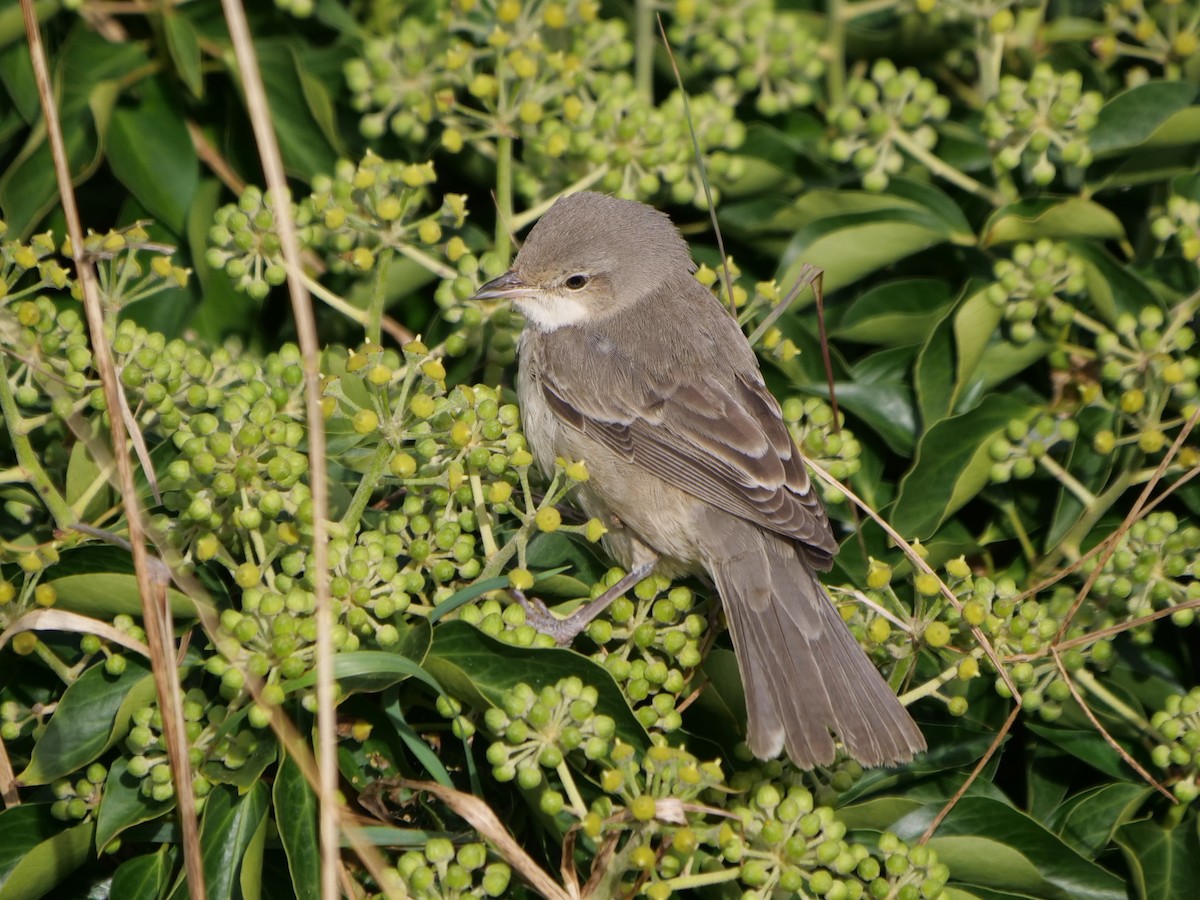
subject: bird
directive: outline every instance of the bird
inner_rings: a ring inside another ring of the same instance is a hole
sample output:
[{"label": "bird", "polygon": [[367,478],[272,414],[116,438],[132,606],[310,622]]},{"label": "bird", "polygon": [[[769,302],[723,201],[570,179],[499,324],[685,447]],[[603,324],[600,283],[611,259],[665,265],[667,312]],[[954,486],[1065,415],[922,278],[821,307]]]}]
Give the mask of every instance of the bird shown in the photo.
[{"label": "bird", "polygon": [[564,620],[520,596],[535,626],[567,644],[610,602],[648,574],[708,576],[719,594],[747,701],[747,747],[760,760],[786,754],[802,770],[833,763],[837,737],[849,755],[865,766],[901,765],[926,748],[920,729],[851,633],[816,574],[829,569],[839,548],[804,461],[761,374],[756,354],[731,313],[695,277],[696,267],[686,241],[667,215],[641,202],[585,191],[559,197],[532,228],[508,271],[483,285],[474,296],[480,300],[510,300],[525,320],[518,345],[517,392],[524,434],[537,466],[548,474],[560,458],[585,462],[589,476],[577,489],[583,512],[605,523],[604,548],[629,574],[602,596]]}]

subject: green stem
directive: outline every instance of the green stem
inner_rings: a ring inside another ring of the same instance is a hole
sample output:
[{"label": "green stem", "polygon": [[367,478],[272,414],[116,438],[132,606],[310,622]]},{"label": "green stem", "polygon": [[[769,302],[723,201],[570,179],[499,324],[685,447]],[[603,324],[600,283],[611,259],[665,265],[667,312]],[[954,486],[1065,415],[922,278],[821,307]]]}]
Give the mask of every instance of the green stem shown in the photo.
[{"label": "green stem", "polygon": [[837,106],[845,102],[846,74],[845,43],[846,34],[847,8],[844,0],[829,0],[827,7],[825,44],[828,49],[827,91],[830,105]]},{"label": "green stem", "polygon": [[638,94],[647,102],[653,103],[653,69],[656,40],[655,17],[655,0],[636,0],[635,10],[635,84]]},{"label": "green stem", "polygon": [[302,282],[310,292],[328,305],[348,318],[366,328],[368,320],[368,314],[363,310],[354,306],[307,274],[302,274]]},{"label": "green stem", "polygon": [[1167,739],[1152,727],[1150,723],[1135,710],[1117,697],[1100,684],[1090,670],[1081,669],[1072,674],[1076,682],[1094,697],[1100,700],[1115,713],[1135,727],[1139,731],[1149,734],[1157,741],[1161,743],[1170,743]]},{"label": "green stem", "polygon": [[1044,455],[1037,457],[1037,463],[1052,475],[1087,508],[1097,501],[1095,495],[1083,485],[1062,466],[1049,456]]},{"label": "green stem", "polygon": [[402,244],[398,249],[401,254],[420,265],[435,275],[446,280],[457,278],[458,272],[450,267],[424,252],[407,244]]},{"label": "green stem", "polygon": [[998,93],[1005,41],[1004,35],[991,34],[986,21],[981,21],[977,29],[977,58],[980,74],[979,84],[981,97],[984,102],[993,99]]},{"label": "green stem", "polygon": [[340,522],[350,534],[355,532],[364,511],[379,482],[385,466],[391,455],[391,446],[384,441],[379,446],[370,461],[366,472],[362,475],[354,494]]},{"label": "green stem", "polygon": [[602,164],[587,175],[573,183],[546,200],[520,214],[514,215],[512,221],[512,229],[514,233],[519,232],[538,219],[560,198],[577,192],[586,190],[601,180],[609,171],[607,164]]},{"label": "green stem", "polygon": [[394,251],[389,247],[385,247],[380,252],[376,260],[373,287],[367,313],[367,321],[365,329],[367,340],[377,345],[381,345],[381,325],[386,294],[387,273],[394,258]]},{"label": "green stem", "polygon": [[1101,494],[1096,496],[1092,504],[1088,505],[1080,519],[1060,541],[1057,546],[1042,559],[1039,569],[1043,572],[1052,572],[1064,555],[1074,558],[1079,556],[1081,543],[1124,492],[1133,484],[1133,473],[1127,470],[1121,472],[1110,486]]},{"label": "green stem", "polygon": [[25,472],[29,483],[42,499],[60,529],[67,529],[78,520],[70,507],[58,491],[41,465],[39,458],[23,428],[23,421],[17,406],[9,381],[7,356],[0,351],[0,408],[18,463]]},{"label": "green stem", "polygon": [[1032,564],[1037,558],[1038,554],[1028,535],[1015,506],[1012,502],[1002,504],[1002,508],[1027,559]]},{"label": "green stem", "polygon": [[587,808],[565,761],[562,761],[556,768],[576,817],[581,821],[587,816]]},{"label": "green stem", "polygon": [[[899,696],[899,700],[903,705],[907,706],[918,700],[936,693],[943,686],[958,677],[958,666],[957,664],[945,670],[937,676],[921,685]],[[982,647],[976,647],[969,655],[977,660],[983,657],[984,651]]]},{"label": "green stem", "polygon": [[737,879],[740,874],[740,868],[731,868],[680,876],[664,881],[663,884],[672,888],[672,893],[685,890],[728,882]]},{"label": "green stem", "polygon": [[513,218],[513,138],[506,135],[497,138],[496,179],[497,218],[495,230],[495,251],[498,257],[507,262],[511,252],[509,232]]},{"label": "green stem", "polygon": [[986,200],[994,206],[1002,206],[1006,199],[998,192],[977,181],[954,167],[946,163],[919,145],[904,131],[895,128],[890,134],[891,140],[910,156],[935,174],[964,190]]},{"label": "green stem", "polygon": [[490,559],[497,553],[498,549],[492,529],[490,515],[484,499],[481,478],[477,472],[469,476],[476,517],[486,559]]},{"label": "green stem", "polygon": [[35,647],[35,651],[39,657],[60,679],[65,684],[70,685],[76,680],[77,676],[68,665],[61,660],[54,651],[39,638]]}]

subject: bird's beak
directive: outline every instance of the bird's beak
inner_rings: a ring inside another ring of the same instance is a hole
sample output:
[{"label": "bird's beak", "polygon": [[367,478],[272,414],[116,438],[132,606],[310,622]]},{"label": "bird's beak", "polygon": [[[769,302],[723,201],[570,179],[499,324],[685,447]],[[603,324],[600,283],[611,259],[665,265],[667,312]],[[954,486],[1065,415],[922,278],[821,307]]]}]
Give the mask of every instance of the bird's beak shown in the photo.
[{"label": "bird's beak", "polygon": [[482,285],[473,296],[472,300],[492,300],[519,299],[531,297],[536,293],[535,289],[524,281],[515,271],[510,270],[502,275]]}]

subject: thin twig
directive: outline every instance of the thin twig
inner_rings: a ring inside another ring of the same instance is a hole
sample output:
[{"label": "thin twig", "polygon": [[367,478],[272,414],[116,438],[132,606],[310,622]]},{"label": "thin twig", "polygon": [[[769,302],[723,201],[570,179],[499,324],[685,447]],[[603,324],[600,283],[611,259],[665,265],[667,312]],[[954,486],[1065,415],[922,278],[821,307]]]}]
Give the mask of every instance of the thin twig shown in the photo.
[{"label": "thin twig", "polygon": [[313,588],[316,606],[316,662],[318,713],[317,717],[320,821],[321,893],[323,900],[336,900],[339,890],[340,849],[339,844],[340,805],[337,794],[337,746],[332,634],[334,619],[329,591],[328,543],[328,493],[324,420],[320,406],[321,395],[319,361],[320,350],[310,296],[304,282],[299,243],[291,211],[290,194],[245,12],[239,0],[221,0],[274,213],[302,357],[306,386],[305,392],[311,498],[313,506]]},{"label": "thin twig", "polygon": [[737,313],[733,290],[733,280],[714,205],[710,185],[705,168],[698,138],[690,111],[690,106],[679,68],[665,30],[661,13],[656,13],[660,33],[669,58],[679,91],[698,169],[719,252],[721,257],[728,298],[730,314],[736,318]]},{"label": "thin twig", "polygon": [[164,721],[164,734],[173,775],[183,837],[185,865],[190,896],[196,900],[205,896],[204,876],[186,733],[182,717],[182,693],[174,660],[169,608],[165,604],[165,590],[151,576],[141,511],[135,486],[132,462],[126,449],[128,437],[121,413],[122,399],[112,353],[105,331],[104,313],[95,270],[85,251],[85,235],[75,197],[65,145],[33,0],[21,0],[30,55],[45,121],[62,208],[72,246],[76,249],[76,269],[91,339],[94,362],[101,379],[109,418],[111,438],[149,646],[156,690]]},{"label": "thin twig", "polygon": [[1102,573],[1105,564],[1116,551],[1120,539],[1145,513],[1145,508],[1152,493],[1168,467],[1197,423],[1200,418],[1200,408],[1198,408],[1184,425],[1156,469],[1151,479],[1147,482],[1138,498],[1121,524],[1106,543],[1106,547],[1097,560],[1095,565],[1061,623],[1051,643],[1056,646],[1061,641],[1074,617],[1086,599],[1095,583]]},{"label": "thin twig", "polygon": [[1057,649],[1051,646],[1050,652],[1057,667],[1071,694],[1087,718],[1104,739],[1121,757],[1133,769],[1152,787],[1174,803],[1179,803],[1178,799],[1160,783],[1125,750],[1107,731],[1081,696],[1072,678],[1063,663]]},{"label": "thin twig", "polygon": [[945,818],[957,804],[980,775],[991,759],[1012,727],[1021,709],[1020,704],[1016,703],[1005,722],[984,755],[961,786],[943,807],[918,840],[918,844],[927,843]]}]

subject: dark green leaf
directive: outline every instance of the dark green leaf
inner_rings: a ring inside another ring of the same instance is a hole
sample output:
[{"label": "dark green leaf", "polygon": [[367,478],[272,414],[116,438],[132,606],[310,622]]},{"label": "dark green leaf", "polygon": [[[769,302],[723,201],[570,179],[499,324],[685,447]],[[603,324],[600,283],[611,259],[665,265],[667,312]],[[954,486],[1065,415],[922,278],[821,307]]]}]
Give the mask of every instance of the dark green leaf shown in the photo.
[{"label": "dark green leaf", "polygon": [[155,696],[153,680],[147,662],[129,655],[126,670],[119,677],[106,674],[103,663],[94,664],[66,689],[53,715],[34,747],[29,765],[18,778],[26,785],[45,784],[67,775],[92,762],[127,733],[130,717],[135,710],[149,704]]},{"label": "dark green leaf", "polygon": [[994,394],[984,398],[978,407],[968,412],[939,421],[925,432],[918,445],[916,458],[912,467],[901,482],[900,492],[891,516],[891,524],[905,537],[925,537],[933,533],[945,519],[978,494],[989,482],[992,461],[988,451],[991,440],[1001,434],[1011,420],[1028,420],[1036,411],[1021,402],[1006,395]]},{"label": "dark green leaf", "polygon": [[[232,787],[216,786],[206,800],[201,828],[200,843],[208,900],[231,900],[238,895],[237,890],[245,857],[268,812],[269,796],[266,785],[259,780],[241,797]],[[175,886],[170,900],[185,900],[188,896],[186,884],[182,880]]]},{"label": "dark green leaf", "polygon": [[323,137],[321,127],[314,117],[305,98],[303,86],[296,72],[295,55],[297,51],[289,40],[268,39],[255,42],[264,84],[285,165],[290,173],[309,182],[317,174],[331,172],[338,154]]},{"label": "dark green leaf", "polygon": [[169,96],[157,79],[147,79],[140,84],[140,98],[137,106],[120,106],[113,112],[108,134],[108,161],[115,175],[153,216],[177,235],[182,235],[199,178],[199,162],[178,103]]},{"label": "dark green leaf", "polygon": [[[142,608],[135,575],[110,572],[99,572],[91,574],[70,575],[50,581],[55,587],[58,599],[57,605],[64,609],[93,617],[110,619],[117,614],[141,616]],[[196,614],[194,603],[188,596],[174,588],[168,588],[168,597],[173,615],[183,618],[194,618]]]},{"label": "dark green leaf", "polygon": [[27,803],[0,810],[0,900],[36,900],[67,878],[86,861],[92,841],[93,824],[89,822],[71,826],[54,818],[50,813],[50,804],[31,804]]},{"label": "dark green leaf", "polygon": [[113,876],[110,893],[110,897],[125,900],[158,900],[167,885],[173,866],[173,848],[165,846],[155,853],[136,857],[121,864]]},{"label": "dark green leaf", "polygon": [[442,622],[434,631],[433,645],[426,661],[427,669],[449,693],[481,708],[498,705],[504,693],[520,682],[529,683],[535,690],[574,675],[600,692],[597,712],[613,717],[620,738],[637,747],[646,747],[648,740],[644,730],[631,711],[610,674],[592,660],[570,650],[522,648],[504,644],[462,621]]},{"label": "dark green leaf", "polygon": [[142,794],[140,790],[141,779],[128,774],[128,760],[124,757],[119,757],[110,768],[96,820],[96,847],[102,849],[129,827],[160,818],[175,807],[174,799],[162,803]]},{"label": "dark green leaf", "polygon": [[1175,114],[1191,104],[1196,94],[1195,86],[1184,81],[1151,81],[1126,90],[1109,100],[1100,111],[1096,126],[1088,139],[1096,159],[1117,154],[1146,143],[1155,132]]},{"label": "dark green leaf", "polygon": [[950,286],[942,280],[914,278],[882,284],[866,292],[854,301],[831,332],[833,338],[890,346],[899,346],[919,342],[925,338],[934,322],[941,318],[953,300]]},{"label": "dark green leaf", "polygon": [[1117,830],[1130,821],[1155,790],[1144,784],[1123,782],[1102,785],[1073,797],[1059,808],[1047,825],[1085,857],[1094,858],[1109,847]]},{"label": "dark green leaf", "polygon": [[850,284],[878,269],[948,240],[951,235],[950,227],[927,211],[901,207],[833,216],[804,227],[793,237],[783,255],[776,278],[782,285],[789,285],[796,280],[802,266],[808,262],[825,269],[824,282],[826,291],[833,291]]},{"label": "dark green leaf", "polygon": [[317,900],[320,896],[320,857],[317,825],[318,807],[316,796],[305,779],[299,767],[291,757],[285,756],[276,776],[273,792],[275,819],[287,859],[297,900]]},{"label": "dark green leaf", "polygon": [[[949,867],[953,881],[963,883],[969,888],[973,885],[1053,900],[1126,900],[1124,883],[1114,875],[1079,855],[1068,845],[1029,817],[1001,801],[980,797],[966,797],[961,800],[941,823],[929,845]],[[931,805],[910,814],[895,824],[895,831],[903,840],[914,840],[930,823],[939,810]]]},{"label": "dark green leaf", "polygon": [[1159,305],[1158,298],[1150,287],[1127,266],[1118,262],[1103,247],[1091,242],[1076,241],[1071,244],[1074,253],[1084,261],[1088,295],[1107,324],[1114,325],[1119,314],[1130,313],[1136,316],[1143,307]]},{"label": "dark green leaf", "polygon": [[1031,242],[1042,238],[1063,239],[1083,238],[1123,240],[1125,236],[1124,229],[1116,215],[1096,202],[1079,197],[1058,198],[1043,197],[1021,201],[1004,207],[992,214],[983,230],[983,243],[988,246],[1021,241]]},{"label": "dark green leaf", "polygon": [[201,98],[204,92],[204,82],[202,68],[202,54],[198,37],[190,19],[173,7],[166,7],[163,12],[163,24],[168,50],[180,78],[194,97]]},{"label": "dark green leaf", "polygon": [[1154,821],[1146,820],[1127,824],[1118,831],[1117,839],[1131,873],[1131,882],[1139,900],[1193,900],[1200,881],[1200,840],[1197,835],[1195,818],[1174,828],[1166,828]]},{"label": "dark green leaf", "polygon": [[[352,651],[338,654],[334,660],[334,676],[347,692],[378,691],[412,677],[422,681],[439,693],[443,692],[438,683],[422,664],[398,653],[383,651]],[[284,683],[284,691],[290,692],[315,684],[315,672],[309,672],[301,677]]]}]

